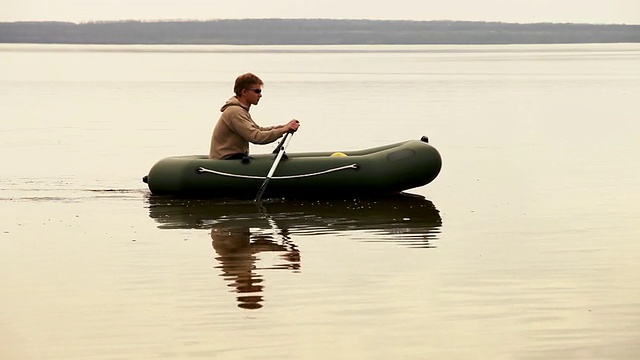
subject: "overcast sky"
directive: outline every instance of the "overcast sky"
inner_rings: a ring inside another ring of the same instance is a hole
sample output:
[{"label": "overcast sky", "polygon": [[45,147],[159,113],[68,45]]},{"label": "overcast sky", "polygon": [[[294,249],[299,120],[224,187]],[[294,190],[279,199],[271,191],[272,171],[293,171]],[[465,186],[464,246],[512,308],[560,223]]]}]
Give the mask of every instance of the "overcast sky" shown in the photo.
[{"label": "overcast sky", "polygon": [[441,20],[495,21],[524,23],[547,22],[640,24],[640,0],[320,0],[248,0],[244,1],[190,0],[0,0],[0,21],[62,21],[81,22],[107,20],[198,20],[252,18],[307,18]]}]

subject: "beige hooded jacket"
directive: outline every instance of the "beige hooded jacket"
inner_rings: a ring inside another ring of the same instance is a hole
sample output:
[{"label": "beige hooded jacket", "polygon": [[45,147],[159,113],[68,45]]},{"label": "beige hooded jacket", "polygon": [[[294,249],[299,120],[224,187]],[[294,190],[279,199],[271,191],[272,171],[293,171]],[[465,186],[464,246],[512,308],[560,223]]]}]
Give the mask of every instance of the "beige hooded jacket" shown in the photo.
[{"label": "beige hooded jacket", "polygon": [[215,127],[212,135],[209,156],[212,159],[225,159],[234,154],[242,153],[249,155],[249,142],[256,144],[267,144],[274,141],[284,134],[280,129],[283,125],[267,127],[261,127],[254,122],[249,113],[249,108],[244,105],[234,96],[229,99],[221,108],[222,113]]}]

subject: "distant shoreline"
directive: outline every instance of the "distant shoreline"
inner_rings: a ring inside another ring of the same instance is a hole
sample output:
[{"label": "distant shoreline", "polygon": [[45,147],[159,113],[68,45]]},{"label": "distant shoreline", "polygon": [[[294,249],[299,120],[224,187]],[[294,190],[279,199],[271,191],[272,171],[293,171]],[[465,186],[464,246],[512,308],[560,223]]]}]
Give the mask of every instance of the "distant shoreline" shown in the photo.
[{"label": "distant shoreline", "polygon": [[313,19],[243,19],[237,20],[185,21],[124,21],[79,23],[63,22],[0,22],[0,43],[28,44],[161,45],[382,45],[421,45],[526,44],[613,43],[640,43],[640,25],[574,24],[541,23],[523,24],[492,22],[444,21],[347,20]]}]

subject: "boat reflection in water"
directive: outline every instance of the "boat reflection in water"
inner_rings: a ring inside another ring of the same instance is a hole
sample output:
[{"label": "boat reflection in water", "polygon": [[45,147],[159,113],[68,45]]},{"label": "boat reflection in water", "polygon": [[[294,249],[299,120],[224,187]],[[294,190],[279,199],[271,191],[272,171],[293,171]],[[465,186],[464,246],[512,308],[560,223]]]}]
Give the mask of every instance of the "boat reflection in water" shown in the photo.
[{"label": "boat reflection in water", "polygon": [[[148,199],[150,216],[164,229],[205,229],[209,231],[221,275],[238,294],[238,307],[251,309],[262,308],[263,277],[261,270],[281,269],[297,272],[301,270],[301,257],[299,249],[292,239],[298,236],[331,235],[370,242],[387,242],[415,248],[433,248],[442,224],[439,212],[432,202],[420,196],[404,195],[373,199],[318,201],[268,201],[259,206],[251,202],[165,198],[151,195]],[[266,258],[272,262],[268,265],[263,265]]]}]

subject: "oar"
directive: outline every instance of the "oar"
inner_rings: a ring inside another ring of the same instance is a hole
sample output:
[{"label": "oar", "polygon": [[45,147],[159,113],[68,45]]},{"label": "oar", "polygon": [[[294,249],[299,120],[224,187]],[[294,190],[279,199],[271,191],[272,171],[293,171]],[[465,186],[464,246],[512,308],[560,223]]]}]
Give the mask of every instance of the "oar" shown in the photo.
[{"label": "oar", "polygon": [[282,140],[276,149],[278,153],[273,164],[270,169],[267,175],[258,192],[254,202],[260,202],[268,183],[273,175],[285,151],[285,147],[293,134],[292,132],[286,132]]}]

